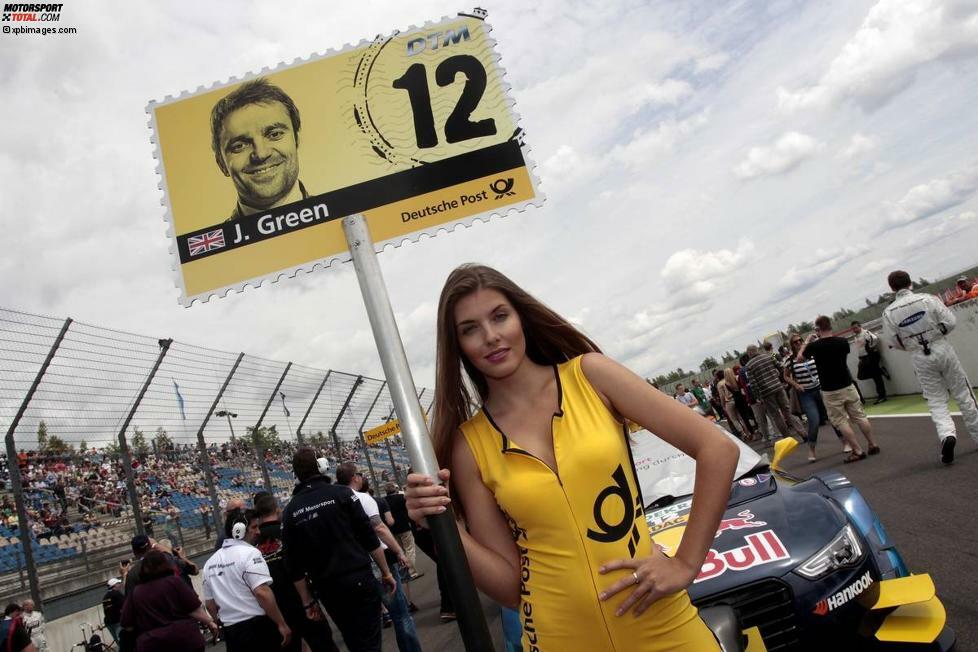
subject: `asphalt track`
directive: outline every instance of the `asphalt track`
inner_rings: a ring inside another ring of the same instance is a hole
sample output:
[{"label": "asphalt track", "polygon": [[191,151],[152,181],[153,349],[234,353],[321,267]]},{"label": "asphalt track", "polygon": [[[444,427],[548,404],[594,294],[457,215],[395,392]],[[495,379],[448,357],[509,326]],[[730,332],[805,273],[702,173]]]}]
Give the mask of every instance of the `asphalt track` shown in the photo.
[{"label": "asphalt track", "polygon": [[[934,579],[938,593],[947,611],[948,623],[957,631],[957,652],[978,651],[978,471],[978,455],[975,443],[967,436],[959,417],[955,418],[959,433],[955,464],[946,467],[939,462],[937,435],[928,417],[887,417],[871,419],[883,453],[858,463],[843,465],[841,447],[830,428],[824,426],[820,431],[817,462],[807,463],[807,447],[800,447],[785,461],[784,468],[797,476],[805,477],[820,471],[837,470],[847,475],[861,491],[878,514],[912,573],[929,572]],[[421,609],[415,616],[422,645],[427,652],[463,650],[455,623],[444,624],[439,621],[439,598],[431,562],[419,550],[418,565],[426,575],[412,584],[413,600]],[[503,650],[499,609],[483,597],[484,608],[496,650]],[[383,652],[397,652],[393,629],[384,629]],[[334,627],[334,640],[345,649]]]}]

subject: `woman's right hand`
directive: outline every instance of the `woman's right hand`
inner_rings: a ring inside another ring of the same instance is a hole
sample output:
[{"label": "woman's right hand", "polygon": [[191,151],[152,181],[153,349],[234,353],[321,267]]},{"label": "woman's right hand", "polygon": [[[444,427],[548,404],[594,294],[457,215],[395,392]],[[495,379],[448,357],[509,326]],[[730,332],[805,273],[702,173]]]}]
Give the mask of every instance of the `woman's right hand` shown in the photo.
[{"label": "woman's right hand", "polygon": [[405,493],[408,516],[420,526],[427,528],[426,516],[444,513],[451,501],[448,486],[451,471],[442,468],[438,473],[438,478],[443,484],[436,484],[430,476],[416,473],[408,474]]}]

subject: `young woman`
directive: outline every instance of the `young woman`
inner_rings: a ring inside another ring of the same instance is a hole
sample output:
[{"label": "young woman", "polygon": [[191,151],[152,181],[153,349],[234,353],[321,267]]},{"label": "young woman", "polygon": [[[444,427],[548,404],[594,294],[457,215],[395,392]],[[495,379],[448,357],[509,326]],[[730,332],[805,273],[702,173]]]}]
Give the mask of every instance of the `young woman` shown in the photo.
[{"label": "young woman", "polygon": [[[522,621],[524,649],[547,652],[567,650],[700,652],[719,649],[710,632],[699,618],[685,591],[699,572],[727,502],[738,455],[737,447],[705,419],[658,391],[625,368],[600,354],[597,345],[500,273],[484,266],[466,265],[452,271],[441,294],[438,313],[436,394],[433,437],[444,485],[425,475],[408,475],[407,504],[411,518],[423,524],[424,516],[443,512],[453,497],[466,525],[459,530],[475,580],[481,590],[504,606],[518,609]],[[624,426],[626,420],[639,424],[698,460],[693,506],[681,546],[664,554],[650,538]],[[476,390],[482,406],[474,415],[462,368]]]}]

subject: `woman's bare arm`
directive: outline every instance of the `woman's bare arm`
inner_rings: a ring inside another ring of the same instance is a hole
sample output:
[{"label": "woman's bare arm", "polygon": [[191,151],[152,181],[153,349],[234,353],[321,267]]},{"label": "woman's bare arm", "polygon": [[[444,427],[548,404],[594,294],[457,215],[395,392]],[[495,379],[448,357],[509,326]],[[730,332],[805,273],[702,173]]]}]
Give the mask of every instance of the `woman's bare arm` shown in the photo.
[{"label": "woman's bare arm", "polygon": [[422,524],[425,516],[443,513],[450,500],[447,485],[450,479],[453,493],[464,509],[467,528],[459,522],[459,532],[474,579],[479,589],[504,606],[515,608],[519,603],[519,553],[512,536],[512,531],[496,502],[493,494],[484,484],[472,453],[463,437],[459,433],[452,454],[452,473],[443,468],[438,475],[445,484],[436,484],[428,475],[409,474],[406,492],[408,510],[412,519]]}]

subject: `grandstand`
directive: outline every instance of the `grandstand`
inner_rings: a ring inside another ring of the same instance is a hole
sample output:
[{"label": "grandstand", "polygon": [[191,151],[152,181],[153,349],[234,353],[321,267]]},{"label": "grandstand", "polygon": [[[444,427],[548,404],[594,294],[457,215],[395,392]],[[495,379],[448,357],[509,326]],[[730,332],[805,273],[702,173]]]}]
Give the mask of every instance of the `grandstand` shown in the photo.
[{"label": "grandstand", "polygon": [[[335,464],[351,459],[367,469],[368,454],[378,483],[403,478],[410,462],[398,436],[365,449],[360,433],[387,421],[394,413],[384,380],[207,349],[50,318],[0,309],[0,422],[7,434],[7,456],[0,455],[0,599],[21,598],[35,585],[49,612],[53,602],[96,588],[119,573],[119,562],[130,556],[129,540],[139,530],[159,539],[167,538],[191,555],[212,550],[216,540],[214,514],[234,498],[250,499],[254,493],[270,489],[283,502],[294,488],[290,459],[301,439]],[[11,469],[20,480],[26,529],[19,523]]]}]

